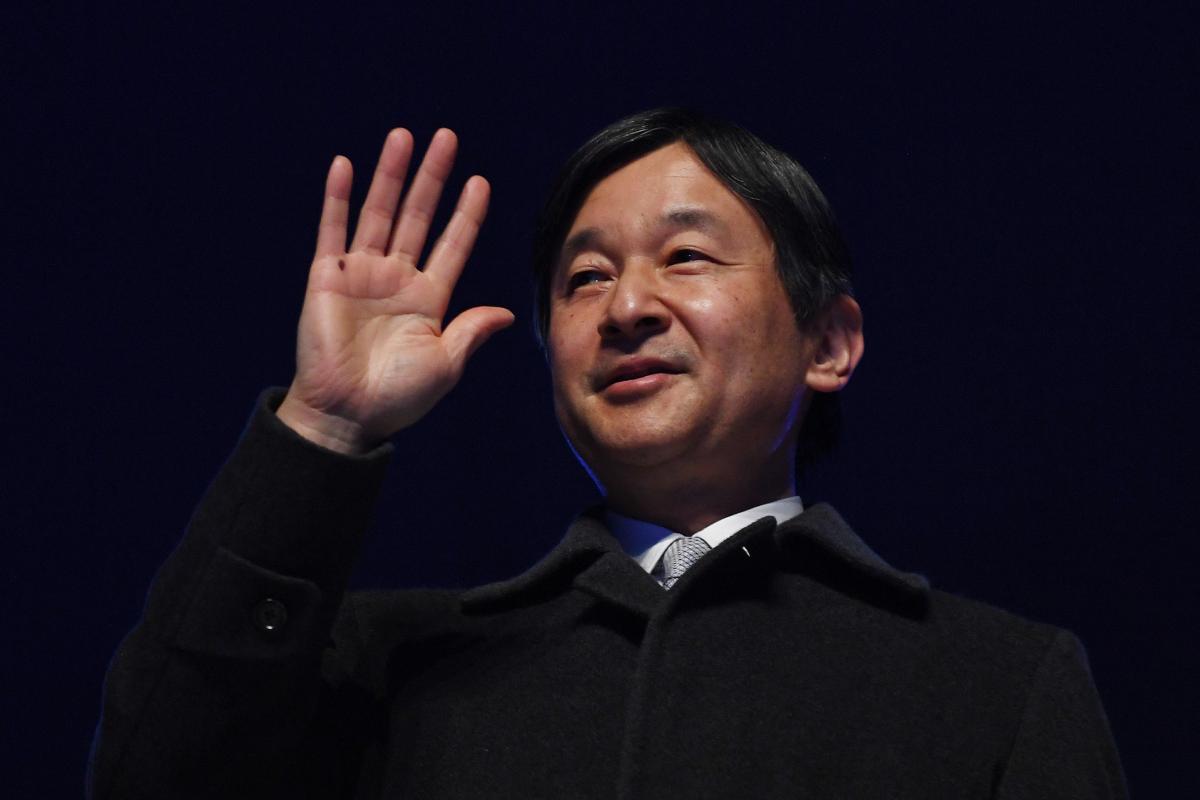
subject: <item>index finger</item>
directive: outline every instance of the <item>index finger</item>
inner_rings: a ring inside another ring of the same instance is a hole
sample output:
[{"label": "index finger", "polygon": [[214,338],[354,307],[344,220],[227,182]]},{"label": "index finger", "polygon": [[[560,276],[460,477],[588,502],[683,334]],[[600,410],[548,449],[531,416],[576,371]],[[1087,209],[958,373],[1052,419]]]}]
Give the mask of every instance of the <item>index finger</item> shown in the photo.
[{"label": "index finger", "polygon": [[490,194],[490,186],[484,177],[478,175],[470,177],[464,186],[453,214],[430,253],[425,270],[426,274],[441,280],[452,289],[457,282],[473,247],[487,212]]}]

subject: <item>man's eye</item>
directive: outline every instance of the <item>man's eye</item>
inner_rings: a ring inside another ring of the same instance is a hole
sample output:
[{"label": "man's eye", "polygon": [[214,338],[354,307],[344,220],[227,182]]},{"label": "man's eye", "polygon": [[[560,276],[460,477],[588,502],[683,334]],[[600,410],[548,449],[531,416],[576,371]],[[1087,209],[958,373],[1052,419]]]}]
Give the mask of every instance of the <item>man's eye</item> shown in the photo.
[{"label": "man's eye", "polygon": [[668,260],[670,264],[698,261],[705,261],[710,260],[708,256],[697,250],[689,248],[682,248],[673,252]]},{"label": "man's eye", "polygon": [[596,281],[602,280],[606,277],[603,273],[597,270],[582,270],[570,276],[567,287],[568,292],[572,292],[578,288]]}]

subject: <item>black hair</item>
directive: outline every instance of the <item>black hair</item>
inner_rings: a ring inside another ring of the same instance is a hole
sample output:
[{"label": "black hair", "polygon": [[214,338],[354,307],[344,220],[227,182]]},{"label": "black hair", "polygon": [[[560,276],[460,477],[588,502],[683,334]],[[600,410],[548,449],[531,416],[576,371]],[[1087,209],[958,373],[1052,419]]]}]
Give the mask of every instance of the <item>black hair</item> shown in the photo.
[{"label": "black hair", "polygon": [[[550,290],[564,238],[591,190],[603,179],[641,157],[676,142],[683,142],[727,188],[748,203],[762,220],[773,241],[779,275],[801,330],[817,319],[840,294],[852,295],[850,257],[827,200],[805,169],[795,160],[738,125],[685,108],[659,108],[635,114],[613,123],[590,138],[566,161],[543,209],[535,233],[533,259],[536,322],[539,341],[545,346],[549,326]],[[840,429],[840,409],[836,393],[814,393],[798,436],[797,472],[833,448]]]}]

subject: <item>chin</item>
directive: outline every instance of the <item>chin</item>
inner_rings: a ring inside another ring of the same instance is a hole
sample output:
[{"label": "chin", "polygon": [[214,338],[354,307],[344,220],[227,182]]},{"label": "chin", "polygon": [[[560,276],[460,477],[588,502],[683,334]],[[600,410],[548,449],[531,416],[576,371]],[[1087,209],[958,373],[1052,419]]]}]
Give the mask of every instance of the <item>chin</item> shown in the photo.
[{"label": "chin", "polygon": [[592,465],[609,464],[619,467],[650,467],[669,463],[686,456],[692,443],[691,432],[669,431],[658,429],[642,431],[636,429],[622,428],[618,430],[595,432],[581,439],[572,437],[577,451]]},{"label": "chin", "polygon": [[643,403],[626,406],[612,406],[598,402],[573,408],[560,403],[555,405],[560,426],[578,456],[593,468],[601,465],[612,465],[616,467],[650,467],[663,464],[685,457],[702,443],[707,426],[698,424],[697,420],[711,418],[706,411],[687,399],[677,399],[668,405]]}]

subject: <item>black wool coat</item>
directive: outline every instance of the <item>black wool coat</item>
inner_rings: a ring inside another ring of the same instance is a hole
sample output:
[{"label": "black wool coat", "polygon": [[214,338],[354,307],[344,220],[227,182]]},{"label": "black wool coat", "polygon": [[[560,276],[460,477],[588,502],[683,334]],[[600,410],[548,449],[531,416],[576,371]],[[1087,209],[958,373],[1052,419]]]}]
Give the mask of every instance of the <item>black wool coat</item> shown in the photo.
[{"label": "black wool coat", "polygon": [[897,571],[872,552],[830,506],[818,504],[784,525],[764,517],[712,550],[667,593],[621,550],[597,514],[582,515],[546,559],[516,579],[467,591],[418,590],[345,593],[345,585],[390,455],[390,444],[359,459],[332,454],[294,435],[273,415],[282,393],[265,392],[240,443],[202,501],[183,540],[154,581],[143,619],[120,647],[109,672],[88,781],[94,798],[278,797],[827,798],[1106,798],[1126,796],[1118,757],[1079,642],[1068,633],[932,589],[920,576]]}]

